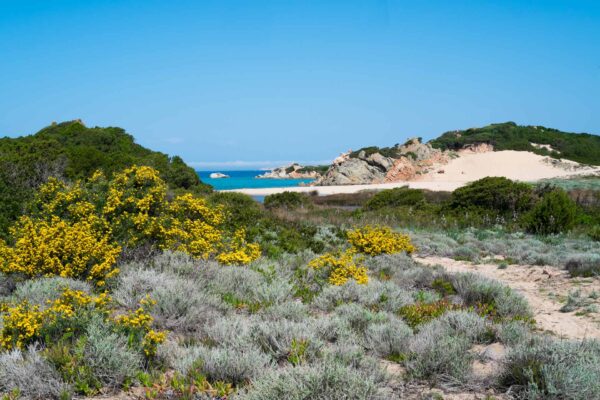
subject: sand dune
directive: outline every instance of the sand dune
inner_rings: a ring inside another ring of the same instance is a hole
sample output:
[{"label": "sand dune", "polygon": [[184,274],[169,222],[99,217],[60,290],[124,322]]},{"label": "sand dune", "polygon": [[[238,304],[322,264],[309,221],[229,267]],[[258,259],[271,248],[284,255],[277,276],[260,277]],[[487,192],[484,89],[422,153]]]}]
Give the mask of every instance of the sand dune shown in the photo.
[{"label": "sand dune", "polygon": [[438,170],[444,170],[443,174],[434,172],[424,176],[423,181],[443,182],[469,182],[489,176],[502,176],[510,179],[522,181],[534,181],[547,178],[562,177],[578,174],[587,174],[600,170],[599,168],[589,168],[568,160],[561,160],[562,168],[543,161],[549,158],[534,153],[521,151],[496,151],[498,152],[464,153],[458,158],[451,160],[448,164],[439,166]]},{"label": "sand dune", "polygon": [[377,184],[357,185],[321,186],[274,188],[236,189],[231,191],[243,193],[256,196],[267,195],[286,191],[305,192],[317,191],[319,195],[325,195],[343,193],[354,193],[364,190],[379,190],[405,186],[413,188],[440,191],[451,191],[472,181],[489,176],[502,176],[513,180],[530,182],[550,178],[592,174],[600,174],[600,168],[585,167],[570,161],[561,161],[561,165],[557,166],[544,161],[548,158],[531,152],[511,151],[496,151],[498,152],[464,153],[446,164],[436,166],[433,172],[422,176],[419,180]]}]

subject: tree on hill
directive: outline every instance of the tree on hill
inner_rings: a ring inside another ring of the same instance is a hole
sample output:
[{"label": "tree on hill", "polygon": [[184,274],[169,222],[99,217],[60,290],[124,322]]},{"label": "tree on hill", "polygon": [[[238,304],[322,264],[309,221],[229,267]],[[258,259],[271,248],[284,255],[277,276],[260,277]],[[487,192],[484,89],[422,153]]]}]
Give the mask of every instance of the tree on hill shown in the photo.
[{"label": "tree on hill", "polygon": [[133,165],[150,166],[160,171],[161,177],[172,190],[183,189],[198,193],[211,191],[211,187],[201,182],[194,169],[186,165],[180,157],[170,157],[166,154],[150,150],[136,143],[133,137],[120,128],[114,127],[98,127],[88,128],[80,120],[58,123],[54,123],[33,135],[11,138],[0,138],[0,205],[0,235],[4,235],[8,225],[18,217],[35,190],[51,176],[70,181],[87,178],[98,169],[108,176]]}]

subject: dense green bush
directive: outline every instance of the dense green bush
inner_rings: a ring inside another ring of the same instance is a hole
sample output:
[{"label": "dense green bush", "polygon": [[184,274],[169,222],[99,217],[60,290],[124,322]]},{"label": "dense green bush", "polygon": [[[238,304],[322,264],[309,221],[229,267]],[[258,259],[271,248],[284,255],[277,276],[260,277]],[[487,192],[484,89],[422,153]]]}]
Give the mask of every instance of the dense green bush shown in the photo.
[{"label": "dense green bush", "polygon": [[452,193],[449,205],[450,209],[464,209],[477,208],[496,213],[500,215],[511,215],[529,210],[534,202],[534,196],[532,187],[524,183],[515,182],[503,177],[487,177],[476,181],[457,189]]},{"label": "dense green bush", "polygon": [[309,200],[307,196],[301,193],[285,191],[286,192],[278,193],[266,196],[264,200],[264,205],[267,209],[284,208],[282,209],[292,210],[305,207],[309,204]]},{"label": "dense green bush", "polygon": [[600,242],[600,226],[593,226],[588,232],[588,236],[589,234],[590,238],[596,241]]},{"label": "dense green bush", "polygon": [[569,231],[574,225],[576,221],[577,211],[577,206],[562,189],[555,189],[544,194],[540,200],[528,214],[524,217],[525,227],[530,232],[540,234],[554,234]]},{"label": "dense green bush", "polygon": [[383,190],[374,195],[370,200],[368,200],[364,207],[367,210],[374,210],[387,207],[410,206],[421,206],[425,201],[425,197],[422,190],[415,189],[411,189],[407,187],[401,187],[387,190]]},{"label": "dense green bush", "polygon": [[260,206],[259,203],[249,196],[241,193],[231,192],[215,192],[208,196],[209,202],[214,205],[222,205],[225,209],[227,217],[225,222],[228,227],[235,229],[255,225],[263,215],[263,211]]},{"label": "dense green bush", "polygon": [[364,152],[365,156],[368,157],[373,154],[378,153],[384,156],[384,157],[388,157],[395,158],[399,156],[399,152],[397,147],[385,147],[381,148],[376,146],[368,146],[370,147],[365,147],[355,151],[351,152],[349,156],[351,158],[357,158],[361,152]]}]

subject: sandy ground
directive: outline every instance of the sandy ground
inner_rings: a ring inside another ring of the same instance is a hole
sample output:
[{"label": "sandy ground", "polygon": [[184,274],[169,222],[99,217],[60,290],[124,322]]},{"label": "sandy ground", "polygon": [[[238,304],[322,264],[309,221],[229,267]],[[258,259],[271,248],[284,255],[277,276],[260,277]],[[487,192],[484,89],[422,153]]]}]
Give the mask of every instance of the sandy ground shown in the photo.
[{"label": "sandy ground", "polygon": [[[458,158],[451,160],[448,164],[440,166],[436,170],[443,170],[445,173],[431,173],[425,176],[423,180],[435,182],[466,182],[477,180],[489,176],[500,176],[519,181],[534,181],[547,178],[564,177],[583,173],[588,174],[600,170],[599,168],[585,168],[575,171],[556,167],[543,161],[547,157],[524,151],[499,151],[495,152],[473,153],[464,153]],[[566,160],[562,162],[568,165],[577,166],[577,163]]]},{"label": "sandy ground", "polygon": [[[261,196],[288,191],[308,193],[315,191],[320,195],[326,195],[344,193],[354,193],[365,190],[380,190],[406,186],[418,189],[426,189],[436,191],[452,191],[472,181],[489,176],[500,176],[519,181],[536,181],[541,179],[572,176],[583,174],[600,173],[600,168],[590,168],[580,169],[576,171],[563,169],[544,162],[545,157],[530,152],[510,151],[500,151],[496,152],[472,153],[464,153],[458,158],[451,160],[448,164],[436,166],[433,172],[423,176],[417,181],[405,181],[381,184],[295,187],[277,188],[258,188],[229,190],[255,196]],[[566,163],[576,165],[576,163],[566,161]]]},{"label": "sandy ground", "polygon": [[600,322],[598,313],[586,313],[582,315],[576,315],[583,310],[577,310],[565,313],[559,311],[570,291],[580,290],[582,297],[587,299],[591,304],[600,305],[600,300],[588,298],[592,292],[600,293],[600,278],[570,278],[566,271],[550,267],[518,265],[511,265],[504,269],[499,269],[497,264],[474,264],[442,257],[427,257],[421,258],[415,257],[417,261],[431,265],[441,265],[447,270],[453,272],[474,272],[501,282],[511,287],[524,296],[529,303],[534,315],[537,327],[544,331],[550,332],[562,338],[575,339],[593,338],[600,339]]}]

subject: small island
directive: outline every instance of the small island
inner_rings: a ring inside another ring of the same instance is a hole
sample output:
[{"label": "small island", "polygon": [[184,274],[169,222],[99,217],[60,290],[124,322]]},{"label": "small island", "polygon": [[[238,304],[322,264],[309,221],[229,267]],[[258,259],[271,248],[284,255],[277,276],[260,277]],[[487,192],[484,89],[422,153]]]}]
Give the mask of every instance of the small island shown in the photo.
[{"label": "small island", "polygon": [[212,179],[215,179],[230,178],[230,176],[219,172],[215,172],[213,173],[212,173],[208,176]]}]

